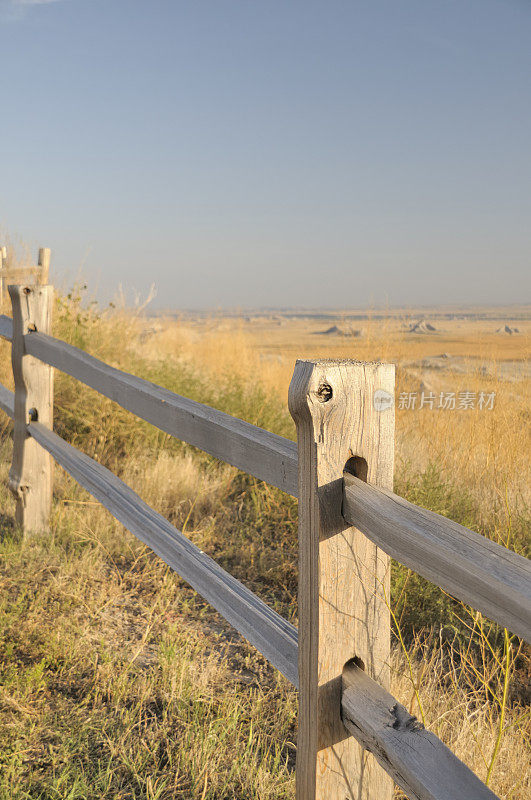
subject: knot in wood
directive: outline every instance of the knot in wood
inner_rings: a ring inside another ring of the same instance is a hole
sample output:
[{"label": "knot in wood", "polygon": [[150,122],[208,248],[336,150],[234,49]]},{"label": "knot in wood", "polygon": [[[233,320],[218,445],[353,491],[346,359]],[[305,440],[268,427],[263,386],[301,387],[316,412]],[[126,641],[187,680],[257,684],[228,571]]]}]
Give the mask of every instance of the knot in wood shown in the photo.
[{"label": "knot in wood", "polygon": [[389,709],[394,718],[392,725],[393,728],[400,731],[419,731],[424,729],[424,725],[414,716],[410,714],[404,706],[399,703],[397,703]]},{"label": "knot in wood", "polygon": [[8,485],[9,490],[15,498],[24,502],[28,490],[28,486],[21,484],[19,479],[13,478],[9,478]]},{"label": "knot in wood", "polygon": [[319,385],[316,393],[318,401],[322,403],[328,402],[333,396],[333,391],[331,386],[327,383],[323,383]]}]

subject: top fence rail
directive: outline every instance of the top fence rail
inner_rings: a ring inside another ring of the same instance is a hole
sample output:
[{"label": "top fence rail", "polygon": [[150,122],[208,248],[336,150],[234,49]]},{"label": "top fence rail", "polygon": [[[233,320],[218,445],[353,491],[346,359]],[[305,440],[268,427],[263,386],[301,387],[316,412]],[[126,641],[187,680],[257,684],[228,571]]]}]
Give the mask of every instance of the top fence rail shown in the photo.
[{"label": "top fence rail", "polygon": [[447,518],[417,506],[389,491],[371,486],[353,476],[346,475],[343,500],[343,516],[392,557],[437,585],[457,599],[473,607],[527,641],[531,643],[531,564],[527,559]]}]

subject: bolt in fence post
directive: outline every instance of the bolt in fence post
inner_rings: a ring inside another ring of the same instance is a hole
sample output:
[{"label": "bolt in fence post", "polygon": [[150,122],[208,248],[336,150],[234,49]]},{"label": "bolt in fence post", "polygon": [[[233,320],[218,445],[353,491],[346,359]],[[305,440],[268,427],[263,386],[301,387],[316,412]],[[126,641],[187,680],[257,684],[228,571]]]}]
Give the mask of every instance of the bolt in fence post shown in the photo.
[{"label": "bolt in fence post", "polygon": [[344,664],[355,656],[371,676],[387,689],[389,682],[390,618],[384,595],[389,598],[389,558],[360,532],[344,522],[341,514],[344,470],[351,471],[374,485],[392,489],[394,453],[394,365],[351,361],[297,361],[289,392],[289,408],[297,428],[299,484],[299,718],[297,752],[297,800],[392,800],[392,782],[376,760],[351,737],[340,720],[341,678]]},{"label": "bolt in fence post", "polygon": [[10,285],[8,289],[11,300],[13,321],[12,362],[15,387],[14,411],[13,457],[9,477],[9,485],[16,498],[16,520],[26,534],[47,529],[51,510],[53,471],[52,457],[26,432],[29,421],[37,421],[51,429],[53,425],[53,369],[32,356],[25,353],[24,337],[34,331],[51,334],[53,295],[53,286],[28,286]]}]

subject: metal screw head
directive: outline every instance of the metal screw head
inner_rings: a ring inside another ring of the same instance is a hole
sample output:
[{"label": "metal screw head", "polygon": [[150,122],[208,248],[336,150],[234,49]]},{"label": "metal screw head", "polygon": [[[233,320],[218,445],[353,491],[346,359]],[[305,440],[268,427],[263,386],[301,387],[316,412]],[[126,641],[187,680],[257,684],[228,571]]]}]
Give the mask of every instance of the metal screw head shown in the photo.
[{"label": "metal screw head", "polygon": [[322,383],[319,387],[317,391],[317,399],[322,403],[328,402],[333,396],[333,391],[331,386],[326,383]]}]

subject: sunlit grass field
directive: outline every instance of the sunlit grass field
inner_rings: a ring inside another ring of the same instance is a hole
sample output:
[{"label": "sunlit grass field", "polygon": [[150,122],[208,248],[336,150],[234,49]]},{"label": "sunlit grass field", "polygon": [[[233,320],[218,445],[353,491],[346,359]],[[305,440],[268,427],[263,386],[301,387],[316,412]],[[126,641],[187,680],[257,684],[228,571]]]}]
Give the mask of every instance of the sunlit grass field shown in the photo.
[{"label": "sunlit grass field", "polygon": [[[10,422],[3,417],[1,442],[0,641],[0,798],[145,798],[209,800],[294,798],[296,695],[293,689],[179,579],[57,467],[51,532],[24,542],[12,523],[14,503],[5,486],[11,457]],[[390,360],[397,364],[397,396],[417,394],[416,408],[397,408],[395,490],[418,504],[437,511],[524,554],[529,544],[529,378],[525,375],[528,335],[497,336],[494,321],[444,320],[434,336],[408,334],[395,314],[358,324],[364,335],[354,338],[316,334],[327,325],[302,319],[149,318],[131,309],[99,309],[74,292],[57,300],[54,327],[58,336],[119,367],[287,437],[295,437],[286,399],[295,357],[324,356]],[[74,445],[111,468],[195,542],[287,618],[297,620],[297,504],[292,498],[165,435],[69,378],[56,373],[55,430]],[[399,565],[393,565],[391,602],[396,621],[392,661],[393,693],[428,724],[502,798],[522,800],[528,796],[528,678],[524,651],[517,640]],[[466,392],[475,393],[475,409],[418,408],[421,396]],[[8,344],[1,343],[1,381],[12,389]],[[477,408],[480,393],[495,395],[492,408]],[[449,355],[429,368],[424,360]]]}]

